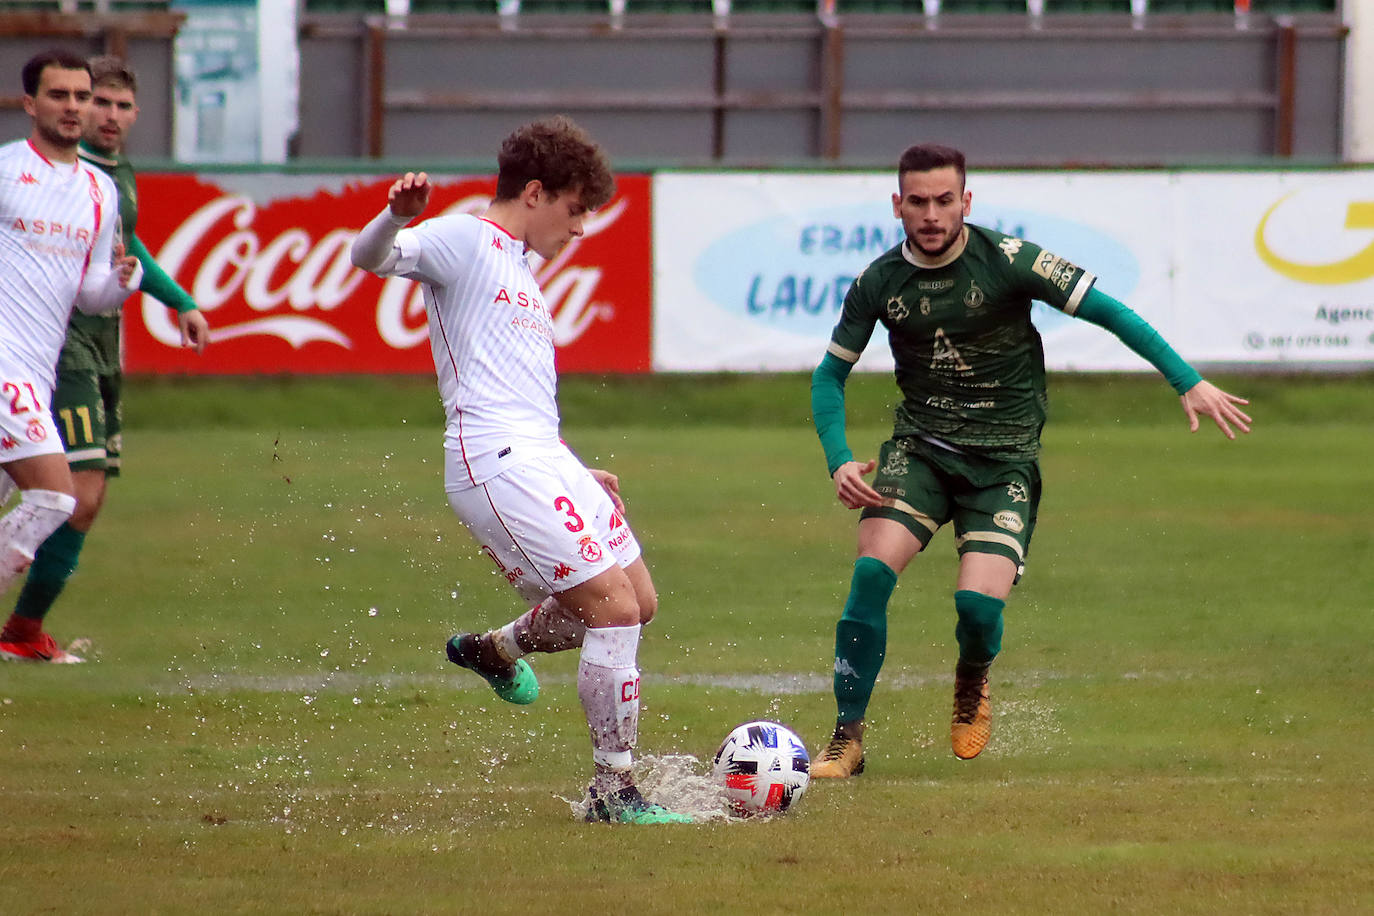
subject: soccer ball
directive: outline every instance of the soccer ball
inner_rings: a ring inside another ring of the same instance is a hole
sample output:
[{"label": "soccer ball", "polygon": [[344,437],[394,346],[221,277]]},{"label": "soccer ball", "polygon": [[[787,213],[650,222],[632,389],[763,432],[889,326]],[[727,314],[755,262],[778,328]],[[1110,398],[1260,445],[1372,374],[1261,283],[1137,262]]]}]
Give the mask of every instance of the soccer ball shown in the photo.
[{"label": "soccer ball", "polygon": [[713,772],[715,779],[724,785],[733,814],[744,817],[773,815],[785,811],[799,800],[809,783],[809,755],[801,739],[788,728],[772,721],[753,721],[738,726],[727,736],[714,757]]}]

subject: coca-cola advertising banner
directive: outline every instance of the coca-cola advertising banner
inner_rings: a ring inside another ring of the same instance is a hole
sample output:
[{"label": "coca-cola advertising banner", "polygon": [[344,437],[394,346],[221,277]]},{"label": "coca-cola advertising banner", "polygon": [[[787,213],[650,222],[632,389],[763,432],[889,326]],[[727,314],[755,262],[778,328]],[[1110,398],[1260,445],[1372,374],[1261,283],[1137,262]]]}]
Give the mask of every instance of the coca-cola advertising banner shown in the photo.
[{"label": "coca-cola advertising banner", "polygon": [[[212,324],[211,345],[201,357],[181,347],[174,313],[147,295],[133,296],[125,305],[125,370],[132,373],[427,373],[433,371],[421,285],[401,278],[382,279],[353,267],[348,252],[356,232],[383,208],[393,176],[246,174],[147,174],[139,175],[140,210],[137,233],[163,268],[191,294]],[[585,221],[585,234],[547,263],[531,252],[531,262],[553,318],[560,372],[648,372],[651,365],[651,181],[648,175],[619,175],[617,196]],[[433,177],[434,189],[425,217],[448,213],[482,213],[494,192],[495,176]]]}]

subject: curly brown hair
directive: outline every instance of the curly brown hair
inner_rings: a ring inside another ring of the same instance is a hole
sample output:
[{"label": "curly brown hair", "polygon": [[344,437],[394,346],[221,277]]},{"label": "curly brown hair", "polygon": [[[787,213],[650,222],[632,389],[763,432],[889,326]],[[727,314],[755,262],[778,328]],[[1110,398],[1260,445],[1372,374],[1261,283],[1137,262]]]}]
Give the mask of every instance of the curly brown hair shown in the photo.
[{"label": "curly brown hair", "polygon": [[498,201],[516,199],[530,181],[539,180],[545,189],[556,195],[568,190],[580,190],[581,202],[589,209],[597,209],[610,200],[615,190],[615,184],[606,155],[585,130],[565,116],[560,115],[523,125],[504,140],[498,158],[499,170],[495,197]]}]

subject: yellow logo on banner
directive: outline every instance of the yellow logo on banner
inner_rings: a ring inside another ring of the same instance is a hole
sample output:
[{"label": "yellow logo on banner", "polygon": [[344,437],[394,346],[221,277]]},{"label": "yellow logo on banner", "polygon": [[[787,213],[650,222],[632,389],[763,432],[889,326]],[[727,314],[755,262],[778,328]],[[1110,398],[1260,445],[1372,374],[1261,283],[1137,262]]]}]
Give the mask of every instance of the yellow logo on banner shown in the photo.
[{"label": "yellow logo on banner", "polygon": [[[1374,276],[1374,242],[1349,258],[1325,264],[1308,264],[1289,261],[1281,257],[1268,246],[1264,237],[1266,224],[1276,209],[1289,198],[1291,194],[1282,198],[1266,211],[1255,232],[1255,247],[1262,261],[1279,274],[1304,283],[1326,285],[1336,285],[1358,282]],[[1348,205],[1344,228],[1348,230],[1374,230],[1374,201],[1356,201]]]}]

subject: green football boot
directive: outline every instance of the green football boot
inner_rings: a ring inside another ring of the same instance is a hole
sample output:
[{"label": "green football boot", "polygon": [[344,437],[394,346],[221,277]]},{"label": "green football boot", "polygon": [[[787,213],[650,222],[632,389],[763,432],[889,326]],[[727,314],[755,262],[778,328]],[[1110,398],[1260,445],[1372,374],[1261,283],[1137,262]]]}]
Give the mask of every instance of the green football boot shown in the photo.
[{"label": "green football boot", "polygon": [[447,643],[446,650],[449,660],[459,666],[473,671],[485,679],[500,698],[512,704],[525,705],[533,703],[539,695],[539,684],[534,672],[524,659],[519,659],[509,665],[494,665],[483,661],[479,634],[466,633],[454,636]]},{"label": "green football boot", "polygon": [[609,794],[603,798],[599,797],[594,787],[589,789],[590,800],[584,819],[590,823],[598,822],[643,825],[694,823],[691,817],[671,811],[659,805],[648,802],[633,785]]}]

